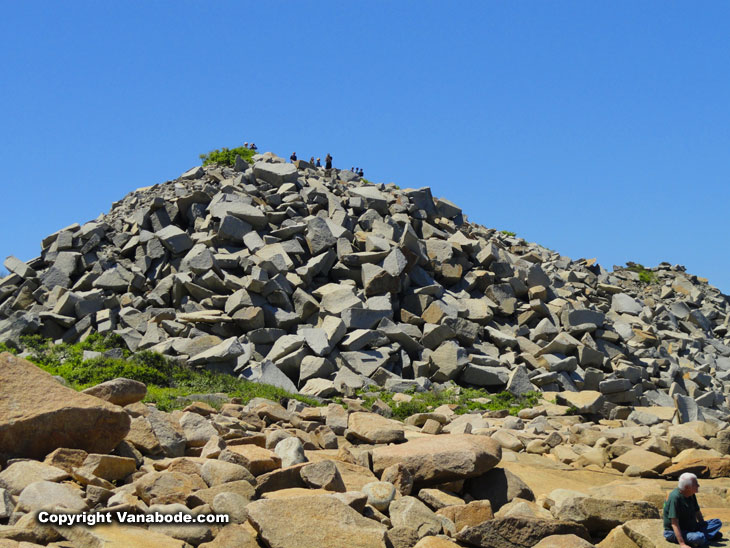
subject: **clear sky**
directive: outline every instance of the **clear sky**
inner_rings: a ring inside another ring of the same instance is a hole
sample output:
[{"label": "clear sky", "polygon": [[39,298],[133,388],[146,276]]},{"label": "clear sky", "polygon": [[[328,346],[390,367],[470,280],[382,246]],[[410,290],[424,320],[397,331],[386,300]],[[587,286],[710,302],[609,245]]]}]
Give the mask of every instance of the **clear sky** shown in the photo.
[{"label": "clear sky", "polygon": [[132,2],[0,0],[0,157],[3,207],[0,217],[0,260],[10,253],[26,261],[38,255],[42,238],[71,223],[92,220],[133,189],[170,180],[199,162],[199,153],[248,141],[287,158],[295,150],[301,158],[332,154],[336,168],[363,167],[367,179],[410,187],[430,186],[434,194],[459,204],[472,222],[510,231],[575,259],[595,257],[607,270],[631,260],[652,267],[662,261],[678,263],[730,294],[730,65],[730,2],[648,1],[585,2],[503,1],[224,2],[172,1]]}]

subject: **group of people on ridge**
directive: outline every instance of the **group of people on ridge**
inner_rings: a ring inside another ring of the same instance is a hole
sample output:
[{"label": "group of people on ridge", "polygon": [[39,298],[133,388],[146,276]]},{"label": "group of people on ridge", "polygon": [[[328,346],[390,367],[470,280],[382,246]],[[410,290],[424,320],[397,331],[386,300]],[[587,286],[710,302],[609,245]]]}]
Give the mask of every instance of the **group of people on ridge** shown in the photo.
[{"label": "group of people on ridge", "polygon": [[[316,159],[312,156],[309,160],[309,164],[313,166],[318,168],[322,167],[321,158],[316,158]],[[325,158],[325,169],[328,170],[332,169],[332,158],[329,152]],[[364,176],[364,171],[360,168],[351,168],[352,172],[362,177]],[[298,159],[296,152],[293,152],[290,157],[290,162],[295,163]]]}]

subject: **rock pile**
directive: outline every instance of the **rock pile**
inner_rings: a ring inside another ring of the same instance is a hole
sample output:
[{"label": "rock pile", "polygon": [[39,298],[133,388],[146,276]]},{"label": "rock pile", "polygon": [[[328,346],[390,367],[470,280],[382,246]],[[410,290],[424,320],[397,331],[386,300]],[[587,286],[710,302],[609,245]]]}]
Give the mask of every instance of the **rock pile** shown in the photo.
[{"label": "rock pile", "polygon": [[190,364],[242,376],[313,396],[351,395],[358,388],[376,385],[393,391],[426,390],[434,383],[454,382],[496,391],[601,392],[587,410],[578,396],[574,406],[608,417],[624,418],[630,406],[678,406],[682,421],[723,418],[728,410],[730,304],[726,295],[679,267],[663,264],[645,273],[619,268],[610,273],[590,260],[573,261],[536,244],[467,222],[460,208],[445,199],[434,198],[429,188],[401,189],[392,184],[367,184],[352,172],[314,168],[305,162],[290,164],[268,152],[255,157],[253,166],[239,160],[234,168],[216,166],[196,167],[173,181],[134,191],[93,222],[69,226],[43,239],[41,256],[26,263],[10,256],[4,263],[10,274],[0,281],[0,341],[12,343],[28,332],[72,343],[94,332],[119,334],[131,350],[150,349]]},{"label": "rock pile", "polygon": [[[363,410],[362,400],[345,398],[346,408],[334,403],[316,408],[291,400],[282,404],[258,397],[244,404],[230,401],[217,410],[199,400],[169,414],[137,401],[145,395],[125,379],[115,379],[84,397],[63,386],[44,385],[60,397],[97,399],[98,406],[126,416],[128,429],[110,453],[57,439],[46,454],[28,458],[20,436],[14,454],[0,469],[0,544],[3,548],[127,546],[226,548],[232,546],[290,548],[401,548],[642,547],[665,547],[659,510],[678,473],[691,469],[705,477],[698,499],[707,517],[730,516],[730,457],[730,429],[727,424],[697,422],[675,425],[665,407],[637,409],[630,418],[597,421],[546,400],[513,416],[491,412],[456,415],[449,404],[399,421]],[[41,510],[113,517],[110,523],[64,525],[39,521]],[[107,423],[93,421],[98,410],[87,404],[71,426],[95,440],[111,430]],[[148,523],[146,518],[165,513],[198,516],[228,515],[229,523]],[[19,408],[32,408],[32,396],[14,388],[12,395],[0,394],[0,403],[10,396]],[[1,354],[0,376],[8,366],[33,368],[23,359]],[[127,402],[123,408],[107,402],[124,392]],[[37,372],[35,382],[55,382],[48,374]],[[0,433],[13,418],[0,414]],[[22,434],[32,438],[34,426],[28,425]],[[60,406],[48,416],[61,415],[65,408]]]}]

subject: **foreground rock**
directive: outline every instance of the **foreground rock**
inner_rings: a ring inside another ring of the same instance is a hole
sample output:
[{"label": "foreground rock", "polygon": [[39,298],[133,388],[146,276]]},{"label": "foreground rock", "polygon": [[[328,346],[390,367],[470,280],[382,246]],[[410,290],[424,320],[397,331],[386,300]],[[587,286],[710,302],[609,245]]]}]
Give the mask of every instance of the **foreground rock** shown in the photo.
[{"label": "foreground rock", "polygon": [[484,522],[480,525],[462,530],[457,535],[457,539],[470,545],[482,548],[517,548],[533,546],[542,539],[554,535],[574,535],[587,540],[591,537],[583,526],[573,522],[531,518],[522,516],[515,516],[500,519],[496,519]]},{"label": "foreground rock", "polygon": [[466,435],[443,435],[413,440],[402,444],[375,448],[372,455],[373,469],[376,475],[381,475],[386,468],[400,463],[410,472],[416,485],[424,486],[447,482],[453,480],[474,477],[484,474],[496,465],[501,458],[501,448],[495,441],[487,437]]},{"label": "foreground rock", "polygon": [[334,498],[326,496],[312,496],[289,499],[255,501],[246,507],[250,521],[266,544],[272,548],[338,548],[345,546],[356,548],[385,548],[385,537],[386,527],[372,520],[365,518],[344,503]]},{"label": "foreground rock", "polygon": [[122,440],[129,430],[131,418],[122,409],[91,396],[84,395],[61,385],[50,375],[31,363],[8,353],[2,353],[0,359],[0,456],[11,457],[30,457],[40,459],[55,449],[61,447],[82,449],[91,453],[108,453]]}]

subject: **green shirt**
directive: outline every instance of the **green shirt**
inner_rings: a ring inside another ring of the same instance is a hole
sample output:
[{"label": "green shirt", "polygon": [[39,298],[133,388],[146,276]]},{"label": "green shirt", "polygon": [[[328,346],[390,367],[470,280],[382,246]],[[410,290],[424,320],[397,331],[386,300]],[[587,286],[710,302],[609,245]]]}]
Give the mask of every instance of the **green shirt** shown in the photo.
[{"label": "green shirt", "polygon": [[664,530],[672,530],[671,519],[676,517],[679,521],[679,526],[682,531],[694,531],[697,527],[696,515],[699,510],[699,506],[695,495],[688,497],[683,496],[677,487],[669,495],[664,503],[663,514]]}]

